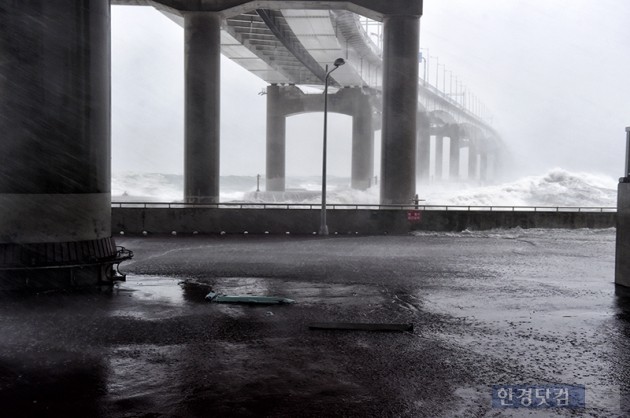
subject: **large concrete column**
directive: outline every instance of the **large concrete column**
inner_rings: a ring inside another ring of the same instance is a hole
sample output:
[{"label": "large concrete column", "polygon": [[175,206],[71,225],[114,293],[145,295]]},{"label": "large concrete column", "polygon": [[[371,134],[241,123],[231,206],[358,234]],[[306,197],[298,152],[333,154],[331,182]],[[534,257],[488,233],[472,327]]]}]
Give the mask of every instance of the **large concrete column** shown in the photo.
[{"label": "large concrete column", "polygon": [[[112,267],[100,261],[115,257],[116,249],[111,234],[110,149],[110,0],[57,1],[45,0],[0,2],[0,265],[3,269],[16,267],[16,271],[1,270],[1,280],[19,277],[30,280],[38,276],[38,267],[66,265],[87,265],[74,274],[67,269],[48,269],[40,278],[47,283],[65,279],[94,281],[105,278]],[[35,270],[19,270],[27,267]]]},{"label": "large concrete column", "polygon": [[450,139],[449,172],[449,180],[453,181],[459,179],[460,153],[460,140],[456,135],[452,135]]},{"label": "large concrete column", "polygon": [[486,180],[493,181],[495,180],[496,176],[495,164],[496,162],[496,154],[497,153],[493,152],[492,153],[488,153],[487,157],[486,168]]},{"label": "large concrete column", "polygon": [[480,153],[480,180],[482,183],[487,181],[488,177],[488,155],[487,151],[484,150],[484,151]]},{"label": "large concrete column", "polygon": [[408,203],[415,194],[416,127],[418,91],[419,16],[401,15],[384,16],[383,69],[382,159],[381,166],[380,197],[381,204],[399,204]]},{"label": "large concrete column", "polygon": [[185,132],[184,167],[184,197],[187,202],[215,203],[219,201],[220,148],[220,17],[217,13],[201,12],[192,12],[184,14],[185,26]]},{"label": "large concrete column", "polygon": [[435,140],[435,180],[440,182],[443,178],[443,151],[444,137],[440,135],[436,135]]},{"label": "large concrete column", "polygon": [[477,180],[478,157],[478,153],[477,148],[474,143],[472,139],[469,139],[469,143],[468,166],[468,180],[473,181]]},{"label": "large concrete column", "polygon": [[495,179],[503,178],[505,167],[505,159],[506,157],[505,150],[500,148],[496,150],[494,155],[493,168],[493,174]]},{"label": "large concrete column", "polygon": [[266,191],[285,191],[286,141],[286,118],[281,101],[281,88],[277,85],[271,85],[267,87],[267,115],[266,138]]},{"label": "large concrete column", "polygon": [[421,181],[426,182],[430,179],[430,135],[429,128],[427,127],[420,126],[417,133],[417,159],[416,166],[418,177]]},{"label": "large concrete column", "polygon": [[355,89],[357,98],[354,102],[352,136],[351,187],[355,189],[364,190],[368,189],[371,185],[374,174],[374,133],[372,121],[372,107],[368,97],[363,95],[359,89]]},{"label": "large concrete column", "polygon": [[618,190],[616,237],[615,279],[615,283],[621,286],[630,287],[630,127],[626,127],[626,152],[624,177],[619,179]]}]

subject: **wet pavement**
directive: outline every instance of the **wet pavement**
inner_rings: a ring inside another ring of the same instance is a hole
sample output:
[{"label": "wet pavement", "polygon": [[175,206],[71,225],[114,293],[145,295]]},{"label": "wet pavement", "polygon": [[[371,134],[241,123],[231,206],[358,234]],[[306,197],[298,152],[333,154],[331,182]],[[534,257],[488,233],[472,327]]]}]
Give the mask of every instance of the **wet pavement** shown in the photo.
[{"label": "wet pavement", "polygon": [[[0,401],[2,416],[161,417],[229,416],[314,417],[330,416],[369,417],[630,416],[630,298],[614,286],[614,230],[511,230],[473,233],[429,233],[412,236],[282,237],[264,236],[182,237],[123,237],[117,243],[135,251],[135,258],[122,266],[129,279],[112,290],[91,290],[30,295],[3,294],[0,299]],[[491,404],[492,384],[578,384],[586,387],[586,409],[496,409]],[[309,322],[339,322],[414,323],[414,333],[308,330]],[[231,294],[286,296],[297,301],[295,305],[253,306],[214,304],[203,299],[210,290]]]}]

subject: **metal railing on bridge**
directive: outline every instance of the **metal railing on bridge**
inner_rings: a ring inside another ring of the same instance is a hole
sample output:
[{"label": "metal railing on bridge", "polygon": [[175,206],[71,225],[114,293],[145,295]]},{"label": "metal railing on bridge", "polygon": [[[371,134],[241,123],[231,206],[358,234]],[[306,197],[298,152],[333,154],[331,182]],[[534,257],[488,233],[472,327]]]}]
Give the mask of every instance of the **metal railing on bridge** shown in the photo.
[{"label": "metal railing on bridge", "polygon": [[[616,212],[616,207],[598,207],[554,206],[513,206],[491,205],[430,205],[402,204],[392,205],[368,204],[328,203],[326,209],[335,210],[411,210],[434,211],[483,211],[506,212]],[[251,202],[231,202],[210,204],[204,203],[160,202],[112,202],[112,208],[173,209],[201,208],[218,209],[281,209],[312,210],[321,209],[321,203],[273,203]]]}]

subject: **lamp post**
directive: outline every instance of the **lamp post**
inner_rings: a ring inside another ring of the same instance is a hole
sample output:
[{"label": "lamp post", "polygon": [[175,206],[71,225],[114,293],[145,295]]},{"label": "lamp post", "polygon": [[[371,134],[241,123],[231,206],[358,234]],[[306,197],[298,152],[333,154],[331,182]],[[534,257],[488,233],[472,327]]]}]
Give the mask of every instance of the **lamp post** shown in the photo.
[{"label": "lamp post", "polygon": [[328,65],[326,65],[325,87],[324,92],[324,115],[323,138],[323,151],[322,174],[322,195],[321,212],[320,235],[328,235],[328,229],[326,221],[326,181],[327,159],[327,105],[328,83],[330,74],[340,66],[345,64],[345,60],[342,58],[338,58],[333,62],[334,68],[328,72]]}]

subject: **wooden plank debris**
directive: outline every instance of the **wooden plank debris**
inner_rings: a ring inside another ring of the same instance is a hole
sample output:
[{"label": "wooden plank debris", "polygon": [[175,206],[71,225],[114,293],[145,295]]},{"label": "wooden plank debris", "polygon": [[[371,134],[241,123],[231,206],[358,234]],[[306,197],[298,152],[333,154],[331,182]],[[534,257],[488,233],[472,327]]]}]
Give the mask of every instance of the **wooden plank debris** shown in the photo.
[{"label": "wooden plank debris", "polygon": [[229,303],[252,304],[270,305],[281,304],[292,304],[296,302],[291,299],[282,297],[272,296],[262,296],[240,295],[225,295],[213,292],[211,292],[206,295],[205,299],[211,302],[220,303]]}]

